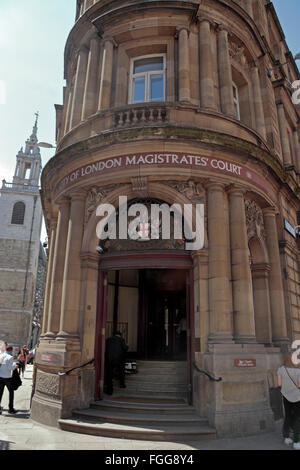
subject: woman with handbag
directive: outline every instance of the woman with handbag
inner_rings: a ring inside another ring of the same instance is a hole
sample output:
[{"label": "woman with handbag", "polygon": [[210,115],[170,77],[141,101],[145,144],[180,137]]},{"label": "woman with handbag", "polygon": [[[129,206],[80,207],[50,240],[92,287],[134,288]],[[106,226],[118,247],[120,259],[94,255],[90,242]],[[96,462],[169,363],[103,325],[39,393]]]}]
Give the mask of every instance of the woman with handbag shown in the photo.
[{"label": "woman with handbag", "polygon": [[[277,370],[278,380],[278,384],[281,389],[281,393],[283,397],[283,402],[285,413],[283,428],[284,443],[288,445],[293,444],[293,448],[300,451],[300,370],[292,359],[292,353],[289,353],[285,358],[282,366]],[[293,441],[290,437],[290,433],[291,429],[293,433]]]}]

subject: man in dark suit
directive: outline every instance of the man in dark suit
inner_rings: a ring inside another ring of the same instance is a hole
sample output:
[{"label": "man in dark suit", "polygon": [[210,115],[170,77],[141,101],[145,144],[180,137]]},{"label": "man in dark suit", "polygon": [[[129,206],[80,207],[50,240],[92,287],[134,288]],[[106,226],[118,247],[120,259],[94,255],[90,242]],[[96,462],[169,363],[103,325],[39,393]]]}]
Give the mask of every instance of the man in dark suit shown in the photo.
[{"label": "man in dark suit", "polygon": [[105,379],[106,393],[112,396],[113,390],[113,378],[116,374],[120,382],[120,388],[126,388],[125,381],[125,355],[128,349],[128,347],[125,342],[120,331],[116,331],[113,336],[106,340],[105,363],[105,371],[106,381]]}]

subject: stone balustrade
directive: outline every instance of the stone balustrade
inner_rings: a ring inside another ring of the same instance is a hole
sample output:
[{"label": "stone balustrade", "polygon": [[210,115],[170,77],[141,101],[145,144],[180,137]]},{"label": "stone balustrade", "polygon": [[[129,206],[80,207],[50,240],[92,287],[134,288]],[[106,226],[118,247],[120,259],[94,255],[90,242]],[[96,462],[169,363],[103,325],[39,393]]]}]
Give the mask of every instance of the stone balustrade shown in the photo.
[{"label": "stone balustrade", "polygon": [[116,112],[114,116],[115,127],[119,127],[137,124],[144,123],[156,123],[154,122],[162,123],[168,121],[168,112],[166,107],[148,106],[141,107],[131,107],[120,112]]}]

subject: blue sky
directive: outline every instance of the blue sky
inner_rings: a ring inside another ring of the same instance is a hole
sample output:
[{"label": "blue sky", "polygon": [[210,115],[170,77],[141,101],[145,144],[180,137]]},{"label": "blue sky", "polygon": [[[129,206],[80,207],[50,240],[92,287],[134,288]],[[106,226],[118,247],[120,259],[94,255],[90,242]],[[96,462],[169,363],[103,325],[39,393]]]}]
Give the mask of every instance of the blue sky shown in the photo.
[{"label": "blue sky", "polygon": [[[69,32],[74,23],[76,0],[0,0],[0,83],[5,83],[6,93],[6,99],[4,104],[0,104],[0,179],[12,180],[16,161],[15,156],[25,141],[31,134],[34,121],[34,113],[38,110],[40,114],[38,136],[40,141],[45,141],[55,144],[55,116],[54,103],[62,104],[62,90],[64,85],[63,74],[63,58],[65,42]],[[299,28],[300,10],[300,0],[273,0],[286,36],[287,42],[293,53],[300,52]],[[52,150],[41,149],[43,167],[53,154]]]}]

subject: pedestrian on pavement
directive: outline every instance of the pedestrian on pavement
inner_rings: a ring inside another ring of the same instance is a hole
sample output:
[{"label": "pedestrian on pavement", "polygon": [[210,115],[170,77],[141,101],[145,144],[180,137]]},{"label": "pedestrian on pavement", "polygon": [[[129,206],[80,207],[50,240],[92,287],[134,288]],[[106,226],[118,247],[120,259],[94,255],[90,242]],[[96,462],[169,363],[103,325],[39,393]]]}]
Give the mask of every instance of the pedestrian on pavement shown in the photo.
[{"label": "pedestrian on pavement", "polygon": [[0,355],[0,414],[2,413],[1,402],[5,386],[6,386],[9,392],[9,414],[14,414],[18,412],[14,409],[14,391],[12,381],[12,371],[18,366],[14,363],[13,352],[13,348],[10,346],[8,346],[5,352]]},{"label": "pedestrian on pavement", "polygon": [[106,340],[105,361],[105,389],[107,394],[112,395],[113,391],[113,379],[115,374],[119,380],[120,384],[120,388],[126,388],[125,381],[125,355],[128,349],[128,347],[125,342],[120,331],[116,331],[113,336]]},{"label": "pedestrian on pavement", "polygon": [[[293,444],[293,448],[300,451],[300,370],[292,359],[292,353],[289,353],[285,358],[282,366],[277,370],[278,378],[278,384],[281,389],[281,393],[283,397],[283,402],[285,414],[283,428],[284,443],[288,445]],[[293,434],[293,439],[291,439],[290,434],[291,430]]]},{"label": "pedestrian on pavement", "polygon": [[18,354],[17,359],[19,367],[19,373],[20,377],[22,372],[22,377],[24,377],[24,374],[27,360],[27,356],[25,351],[22,347]]}]

